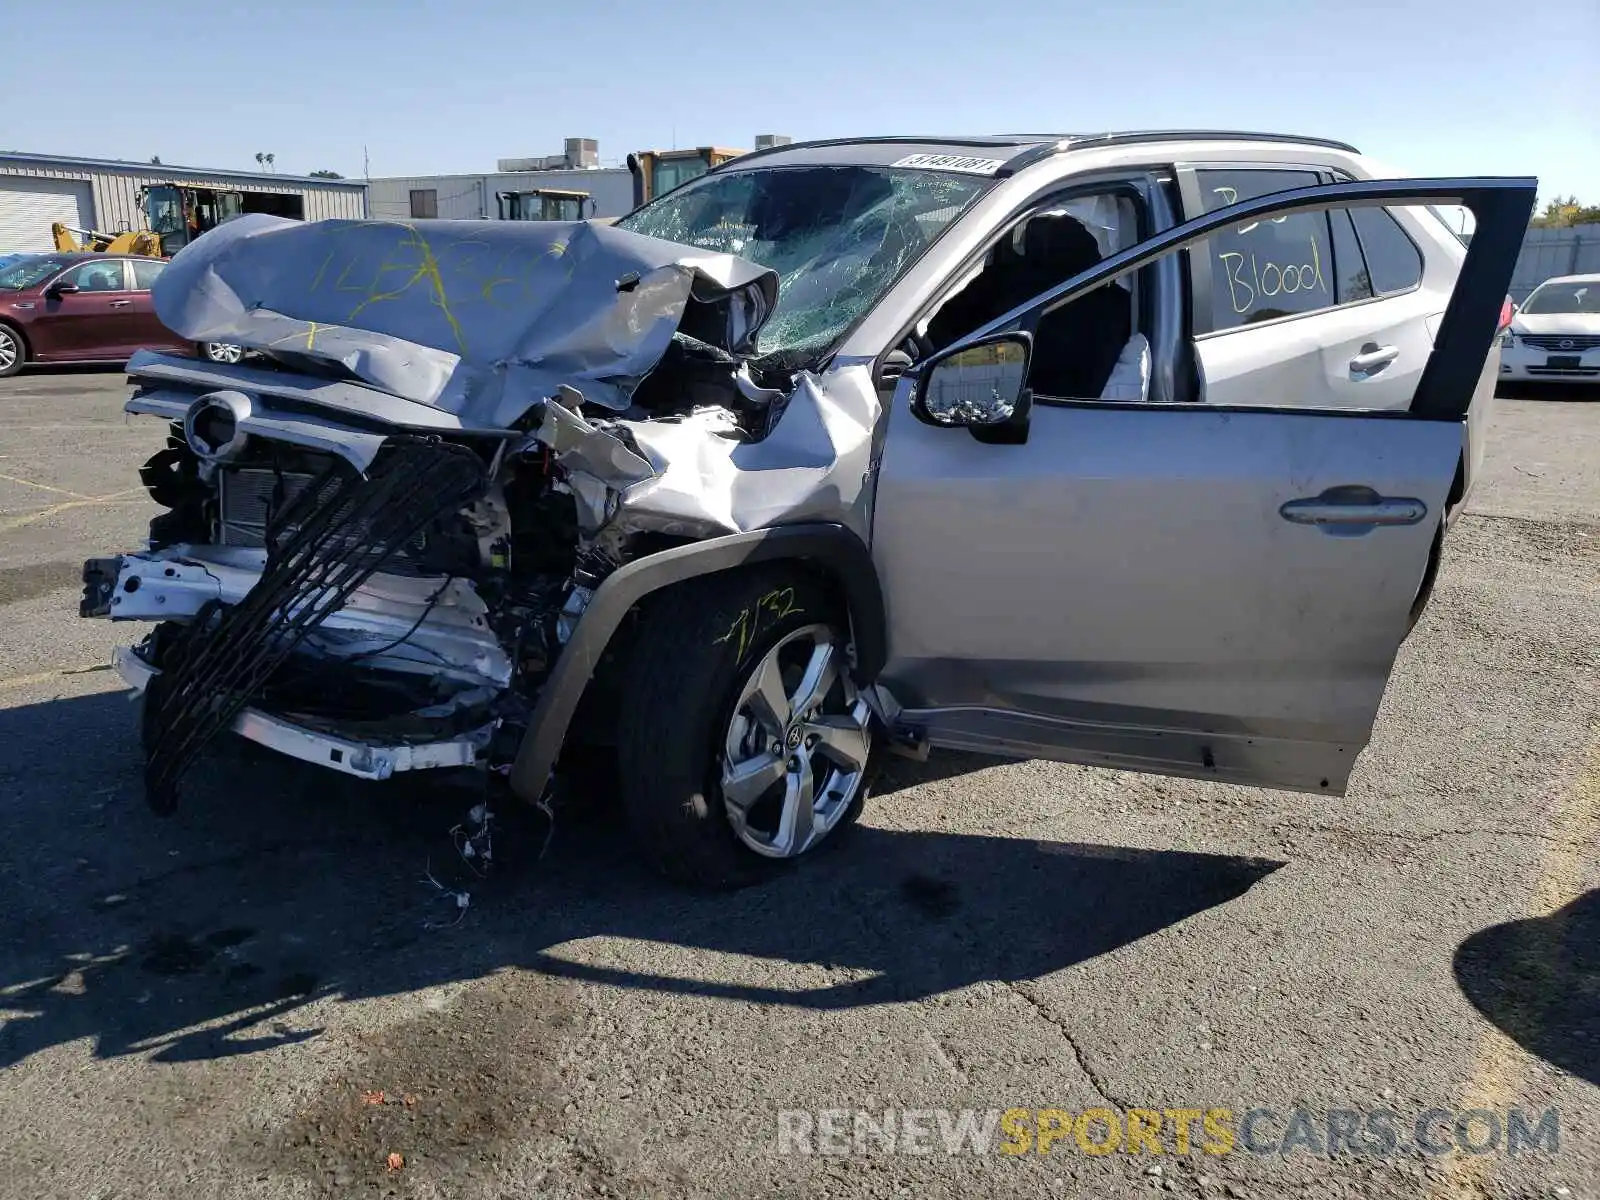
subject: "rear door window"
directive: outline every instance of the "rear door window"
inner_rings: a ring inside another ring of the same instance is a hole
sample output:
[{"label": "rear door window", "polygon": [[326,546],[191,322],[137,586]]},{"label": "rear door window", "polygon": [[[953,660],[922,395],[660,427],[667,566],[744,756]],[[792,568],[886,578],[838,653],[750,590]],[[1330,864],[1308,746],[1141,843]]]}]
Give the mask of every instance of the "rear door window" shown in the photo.
[{"label": "rear door window", "polygon": [[[1329,221],[1325,213],[1298,213],[1228,228],[1195,248],[1193,254],[1205,256],[1210,278],[1211,329],[1218,331],[1329,307],[1337,303]],[[1322,181],[1316,171],[1263,169],[1203,169],[1196,171],[1204,212],[1276,192],[1315,185]]]},{"label": "rear door window", "polygon": [[1372,298],[1374,294],[1364,255],[1348,210],[1337,210],[1330,214],[1334,266],[1338,304],[1344,304]]},{"label": "rear door window", "polygon": [[1363,207],[1350,209],[1350,213],[1364,253],[1372,289],[1378,296],[1407,291],[1418,286],[1421,281],[1423,262],[1420,251],[1390,213],[1382,208]]},{"label": "rear door window", "polygon": [[134,284],[135,290],[147,291],[151,288],[156,279],[166,267],[166,263],[150,260],[132,260],[131,265],[134,277]]}]

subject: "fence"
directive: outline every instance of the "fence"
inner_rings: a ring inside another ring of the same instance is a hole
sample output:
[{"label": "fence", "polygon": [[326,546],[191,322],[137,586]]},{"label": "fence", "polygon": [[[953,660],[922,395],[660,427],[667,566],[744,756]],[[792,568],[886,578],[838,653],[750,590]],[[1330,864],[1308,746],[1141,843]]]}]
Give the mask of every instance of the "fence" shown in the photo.
[{"label": "fence", "polygon": [[1536,286],[1551,277],[1584,273],[1600,273],[1600,224],[1587,224],[1563,228],[1531,227],[1526,231],[1509,292],[1518,304],[1522,303]]}]

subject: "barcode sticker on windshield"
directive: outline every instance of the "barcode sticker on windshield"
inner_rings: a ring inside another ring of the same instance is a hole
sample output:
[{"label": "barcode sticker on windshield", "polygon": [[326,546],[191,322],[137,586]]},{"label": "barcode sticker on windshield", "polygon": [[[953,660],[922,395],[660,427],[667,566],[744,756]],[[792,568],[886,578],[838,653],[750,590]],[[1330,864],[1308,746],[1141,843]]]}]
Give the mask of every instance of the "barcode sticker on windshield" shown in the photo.
[{"label": "barcode sticker on windshield", "polygon": [[912,168],[951,171],[984,175],[993,175],[1005,164],[1003,160],[961,156],[923,153],[910,155],[892,163],[891,168]]}]

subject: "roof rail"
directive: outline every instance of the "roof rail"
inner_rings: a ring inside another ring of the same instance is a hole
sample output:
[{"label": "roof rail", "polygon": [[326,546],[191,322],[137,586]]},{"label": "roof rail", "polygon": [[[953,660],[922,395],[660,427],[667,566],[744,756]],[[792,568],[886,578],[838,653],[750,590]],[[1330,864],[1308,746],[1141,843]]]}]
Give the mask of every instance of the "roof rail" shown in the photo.
[{"label": "roof rail", "polygon": [[1311,136],[1245,131],[1215,130],[1152,130],[1088,135],[1073,135],[1045,144],[1031,146],[1009,160],[997,174],[1004,177],[1060,153],[1113,146],[1133,145],[1172,141],[1220,140],[1225,141],[1264,141],[1282,144],[1312,145],[1355,153],[1360,153],[1354,146],[1340,141]]},{"label": "roof rail", "polygon": [[710,170],[719,171],[736,162],[741,165],[756,157],[795,150],[854,145],[924,144],[991,148],[1025,144],[1036,139],[1020,137],[988,135],[947,136],[929,135],[886,135],[880,136],[828,138],[795,142],[751,150]]},{"label": "roof rail", "polygon": [[1360,153],[1355,147],[1345,142],[1312,136],[1237,130],[1182,129],[1176,130],[1135,131],[1071,137],[1072,149],[1085,148],[1091,145],[1118,145],[1170,140],[1246,140],[1293,144],[1309,144],[1356,153]]},{"label": "roof rail", "polygon": [[820,139],[755,149],[710,169],[714,172],[762,156],[798,150],[854,145],[930,144],[978,148],[1021,147],[1020,151],[1007,160],[997,175],[1004,177],[1060,153],[1095,148],[1173,141],[1221,140],[1226,141],[1263,141],[1284,144],[1314,145],[1358,154],[1356,147],[1341,141],[1310,136],[1235,130],[1152,130],[1090,134],[1052,135],[999,135],[971,136],[903,135]]}]

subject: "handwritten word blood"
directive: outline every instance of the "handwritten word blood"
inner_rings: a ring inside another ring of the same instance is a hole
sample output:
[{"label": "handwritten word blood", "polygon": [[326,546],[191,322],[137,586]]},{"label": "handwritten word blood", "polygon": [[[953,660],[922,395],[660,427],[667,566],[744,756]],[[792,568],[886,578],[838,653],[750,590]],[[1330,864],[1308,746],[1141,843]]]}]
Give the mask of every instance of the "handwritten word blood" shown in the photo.
[{"label": "handwritten word blood", "polygon": [[[1229,286],[1231,304],[1236,315],[1249,312],[1259,299],[1314,290],[1329,292],[1322,269],[1320,250],[1316,237],[1309,236],[1310,261],[1303,264],[1284,264],[1268,259],[1262,259],[1254,252],[1244,253],[1236,251],[1220,252],[1217,257],[1223,266]],[[1225,205],[1237,202],[1237,190],[1231,187],[1220,186],[1212,189]],[[1239,227],[1236,235],[1243,237],[1259,227],[1262,222],[1256,221]],[[1289,215],[1269,219],[1270,223],[1281,225],[1289,219]]]},{"label": "handwritten word blood", "polygon": [[1254,252],[1247,254],[1233,251],[1219,253],[1218,257],[1225,270],[1233,309],[1236,314],[1248,313],[1258,299],[1312,290],[1329,291],[1323,272],[1317,239],[1314,235],[1309,238],[1311,259],[1305,264],[1280,264],[1271,260],[1260,260]]}]

